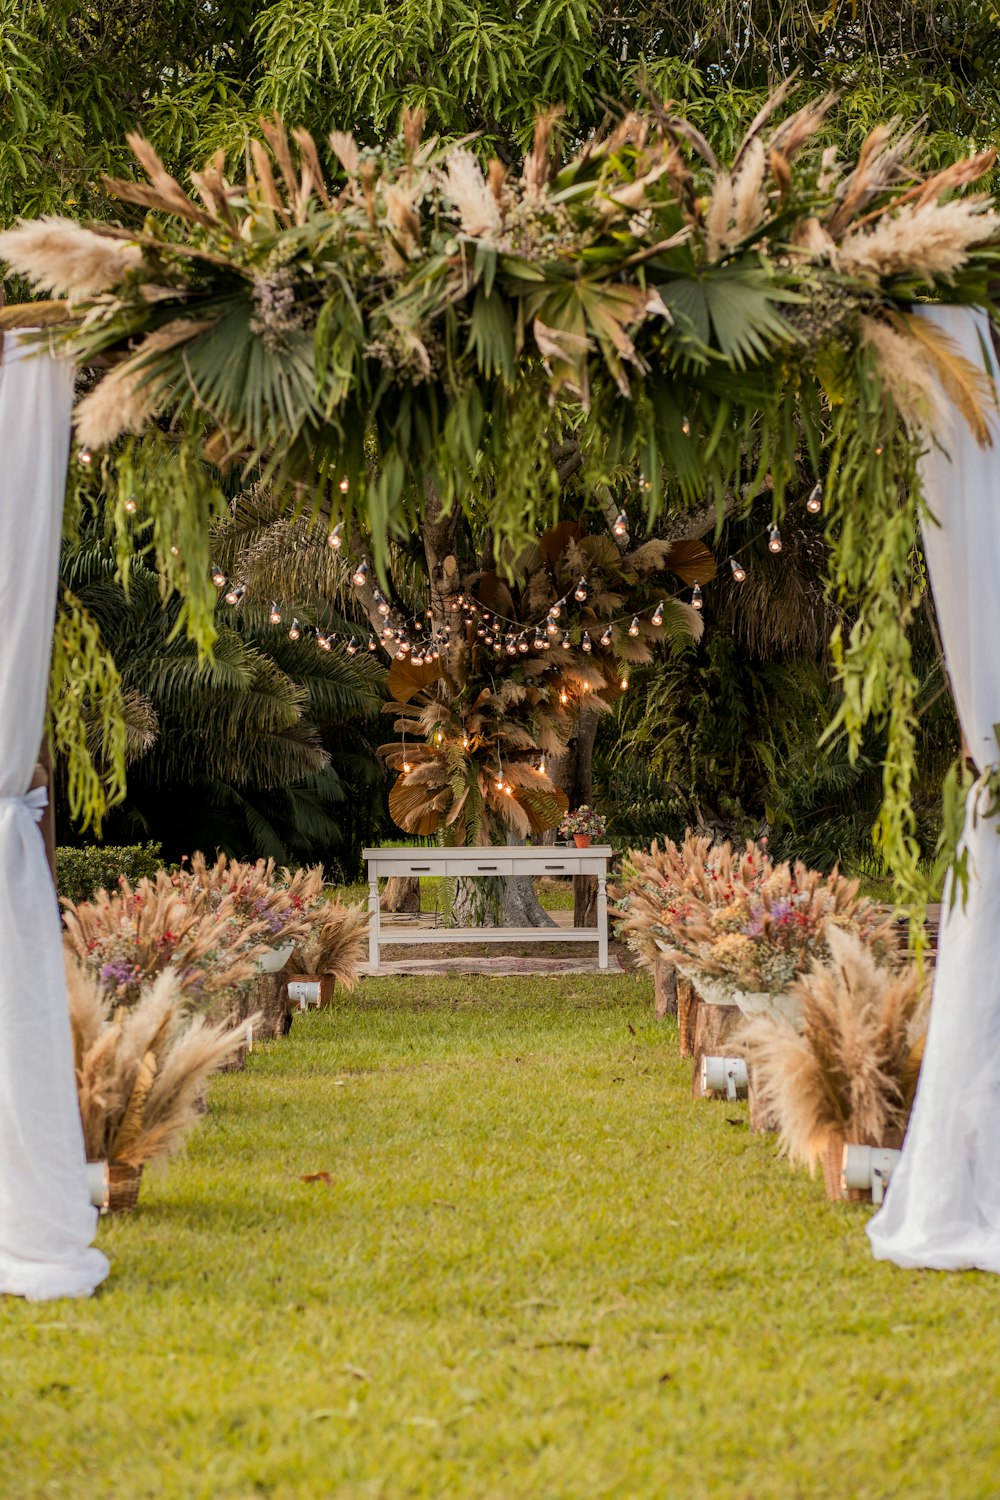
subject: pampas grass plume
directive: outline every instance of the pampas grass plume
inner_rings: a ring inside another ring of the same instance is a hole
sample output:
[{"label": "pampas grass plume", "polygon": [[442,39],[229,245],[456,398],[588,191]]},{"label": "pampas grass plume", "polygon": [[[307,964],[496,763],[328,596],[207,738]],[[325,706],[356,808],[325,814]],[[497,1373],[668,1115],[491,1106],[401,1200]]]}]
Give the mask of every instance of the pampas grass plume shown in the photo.
[{"label": "pampas grass plume", "polygon": [[137,269],[143,262],[140,247],[96,233],[62,216],[44,215],[37,219],[20,221],[15,227],[0,234],[0,259],[5,260],[13,270],[26,277],[35,290],[66,297],[72,303],[85,301],[118,285],[129,271]]}]

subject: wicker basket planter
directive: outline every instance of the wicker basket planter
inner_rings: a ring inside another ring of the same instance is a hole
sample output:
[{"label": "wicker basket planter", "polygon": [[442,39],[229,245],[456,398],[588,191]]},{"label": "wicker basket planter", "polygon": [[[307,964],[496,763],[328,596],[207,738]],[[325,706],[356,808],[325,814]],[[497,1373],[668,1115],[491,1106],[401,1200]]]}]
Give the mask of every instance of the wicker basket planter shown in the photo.
[{"label": "wicker basket planter", "polygon": [[135,1166],[126,1162],[113,1161],[108,1164],[109,1192],[106,1212],[110,1215],[133,1212],[137,1205],[143,1169],[142,1165]]}]

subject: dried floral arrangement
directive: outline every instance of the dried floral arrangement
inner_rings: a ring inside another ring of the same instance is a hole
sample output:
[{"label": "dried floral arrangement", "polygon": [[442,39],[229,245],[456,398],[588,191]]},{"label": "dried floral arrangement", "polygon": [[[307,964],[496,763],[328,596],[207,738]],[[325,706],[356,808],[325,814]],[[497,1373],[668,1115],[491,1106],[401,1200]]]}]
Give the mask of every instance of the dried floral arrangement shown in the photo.
[{"label": "dried floral arrangement", "polygon": [[[164,474],[154,501],[158,567],[186,597],[190,629],[204,644],[212,636],[207,524],[226,502],[201,461],[265,470],[296,508],[364,514],[378,547],[416,527],[428,494],[470,508],[483,499],[496,538],[526,540],[551,520],[559,494],[559,455],[568,436],[581,447],[581,481],[656,514],[702,500],[768,493],[778,518],[805,454],[830,518],[830,582],[859,607],[850,639],[833,641],[844,692],[841,721],[856,746],[869,715],[888,725],[882,852],[915,887],[917,853],[909,795],[917,687],[906,631],[919,595],[910,562],[921,501],[915,459],[927,431],[939,432],[946,397],[985,444],[994,394],[988,377],[912,309],[923,298],[989,307],[1000,251],[1000,217],[974,186],[995,160],[991,150],[923,174],[918,132],[878,126],[849,163],[822,137],[828,98],[786,114],[790,82],[754,117],[731,163],[721,163],[693,124],[662,104],[626,117],[561,163],[554,148],[552,113],[542,117],[519,177],[495,159],[483,167],[468,146],[423,139],[419,114],[407,115],[399,139],[373,150],[336,131],[326,161],[309,133],[266,123],[242,181],[217,155],[185,191],[138,136],[130,141],[149,181],[111,181],[110,191],[150,212],[142,226],[89,228],[59,217],[24,223],[0,236],[0,257],[56,301],[5,310],[0,326],[46,323],[79,359],[111,365],[77,410],[79,440],[95,449],[143,431]],[[105,478],[127,546],[126,498],[143,461],[128,441],[107,457]]]},{"label": "dried floral arrangement", "polygon": [[88,1161],[113,1161],[138,1166],[175,1153],[201,1114],[206,1080],[245,1042],[246,1022],[235,1028],[192,1015],[174,970],[166,968],[151,985],[143,988],[132,1007],[121,1006],[99,979],[71,956],[67,962],[69,1005],[79,1101]]},{"label": "dried floral arrangement", "polygon": [[567,836],[588,835],[595,839],[603,836],[606,829],[606,820],[601,814],[587,804],[582,804],[565,816],[561,822],[559,832]]},{"label": "dried floral arrangement", "polygon": [[737,858],[730,845],[688,835],[681,849],[669,841],[649,855],[630,854],[623,901],[622,933],[648,961],[655,948],[688,974],[715,979],[731,990],[784,995],[813,962],[827,957],[829,932],[836,928],[853,933],[887,959],[895,951],[892,927],[874,904],[858,896],[858,885],[835,872],[825,876],[799,862],[775,864],[751,841]]},{"label": "dried floral arrangement", "polygon": [[265,920],[248,921],[239,911],[236,898],[229,892],[212,904],[208,892],[199,894],[179,883],[165,871],[159,871],[154,881],[144,877],[133,886],[122,878],[118,892],[99,891],[89,903],[63,901],[64,946],[120,1005],[135,1005],[145,987],[170,966],[189,1003],[208,1010],[225,1003],[232,991],[246,989],[256,973],[258,960],[272,948],[272,931]]},{"label": "dried floral arrangement", "polygon": [[796,980],[791,991],[801,1003],[801,1025],[797,1028],[781,1017],[761,1014],[745,1020],[731,1044],[750,1061],[763,1108],[778,1124],[782,1149],[792,1161],[814,1167],[833,1137],[860,1144],[900,1146],[916,1088],[926,1031],[929,996],[928,976],[914,964],[892,970],[877,961],[870,945],[855,933],[833,928],[827,935],[828,956]]},{"label": "dried floral arrangement", "polygon": [[285,867],[278,872],[274,859],[261,859],[252,864],[229,859],[222,853],[211,866],[204,855],[197,851],[172,878],[177,888],[185,891],[189,900],[198,900],[203,893],[207,895],[208,905],[214,912],[229,897],[235,913],[247,923],[262,923],[274,946],[302,939],[311,927],[310,919],[323,902],[324,877],[321,866],[291,871]]},{"label": "dried floral arrangement", "polygon": [[369,914],[365,907],[326,901],[313,915],[307,936],[298,942],[289,964],[289,972],[296,973],[330,975],[348,991],[357,985],[359,966],[367,956],[364,945],[367,941]]}]

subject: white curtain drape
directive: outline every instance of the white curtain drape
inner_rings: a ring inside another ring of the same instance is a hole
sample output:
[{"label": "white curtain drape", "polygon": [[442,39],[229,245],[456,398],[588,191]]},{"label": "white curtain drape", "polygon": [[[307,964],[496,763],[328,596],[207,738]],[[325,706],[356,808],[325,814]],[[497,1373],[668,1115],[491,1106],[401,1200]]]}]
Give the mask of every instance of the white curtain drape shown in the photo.
[{"label": "white curtain drape", "polygon": [[90,1206],[74,1074],[58,908],[37,823],[45,802],[44,792],[28,793],[43,731],[72,403],[72,372],[69,363],[29,349],[13,335],[7,335],[0,367],[0,841],[0,1292],[35,1299],[89,1295],[108,1272],[107,1260],[92,1246],[97,1212]]},{"label": "white curtain drape", "polygon": [[[971,871],[967,904],[943,909],[929,1033],[916,1100],[902,1156],[883,1208],[867,1227],[875,1256],[908,1267],[1000,1269],[1000,831],[995,819],[974,818],[970,802],[964,836]],[[982,450],[957,415],[950,431],[936,434],[941,443],[922,460],[922,479],[928,506],[940,525],[924,524],[923,540],[950,677],[965,738],[978,767],[985,768],[1000,760],[994,725],[1000,723],[1000,423],[993,421],[994,447]],[[984,314],[963,307],[927,307],[923,314],[952,337],[968,359],[992,369],[989,327]]]}]

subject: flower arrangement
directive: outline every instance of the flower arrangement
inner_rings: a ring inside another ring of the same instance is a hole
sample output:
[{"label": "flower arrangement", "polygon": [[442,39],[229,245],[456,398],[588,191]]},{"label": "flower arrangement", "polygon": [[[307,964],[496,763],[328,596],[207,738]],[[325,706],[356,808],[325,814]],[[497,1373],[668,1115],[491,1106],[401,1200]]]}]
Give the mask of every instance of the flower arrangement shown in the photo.
[{"label": "flower arrangement", "polygon": [[566,837],[584,836],[592,838],[601,838],[606,830],[606,821],[602,815],[587,804],[583,804],[563,817],[559,830]]},{"label": "flower arrangement", "polygon": [[353,989],[358,982],[358,968],[365,955],[363,946],[367,936],[369,913],[363,906],[349,906],[328,900],[314,913],[307,936],[298,942],[290,962],[290,971],[308,974],[329,974],[346,989]]},{"label": "flower arrangement", "polygon": [[274,946],[301,939],[309,932],[312,916],[323,904],[323,874],[321,865],[291,873],[286,867],[278,873],[273,859],[259,860],[253,864],[229,860],[221,853],[213,865],[209,865],[204,854],[197,852],[173,879],[177,887],[189,892],[189,899],[205,894],[211,910],[218,910],[225,898],[231,898],[233,912],[246,923],[261,923]]},{"label": "flower arrangement", "polygon": [[830,1144],[900,1145],[909,1117],[923,1051],[929,999],[926,977],[914,964],[893,971],[878,963],[870,946],[858,934],[833,928],[826,933],[826,960],[816,962],[793,982],[792,993],[800,1002],[800,1024],[795,1027],[782,1017],[762,1014],[747,1019],[731,1042],[751,1063],[762,1105],[779,1126],[781,1147],[790,1159],[813,1168]]},{"label": "flower arrangement", "polygon": [[117,892],[99,891],[89,903],[64,902],[64,946],[120,1005],[136,1005],[144,988],[169,966],[189,1004],[208,1009],[224,1003],[233,990],[246,989],[257,971],[257,961],[272,949],[273,931],[263,918],[249,920],[230,891],[212,900],[209,891],[161,870],[153,881],[144,877],[133,886],[123,877]]},{"label": "flower arrangement", "polygon": [[125,1011],[99,977],[70,955],[67,962],[69,1006],[78,1093],[87,1159],[139,1166],[174,1153],[200,1115],[206,1080],[244,1042],[246,1025],[210,1024],[203,1016],[191,1016],[176,971],[167,967],[151,985],[143,987],[133,1006]]},{"label": "flower arrangement", "polygon": [[681,850],[670,842],[647,858],[630,854],[634,893],[627,883],[622,931],[641,950],[657,949],[679,967],[703,978],[715,979],[733,991],[784,994],[814,961],[829,957],[828,935],[830,928],[848,930],[886,956],[893,951],[891,927],[873,904],[857,896],[858,884],[835,872],[825,876],[798,863],[774,865],[752,841],[738,859],[727,842],[719,845],[688,835]]}]

